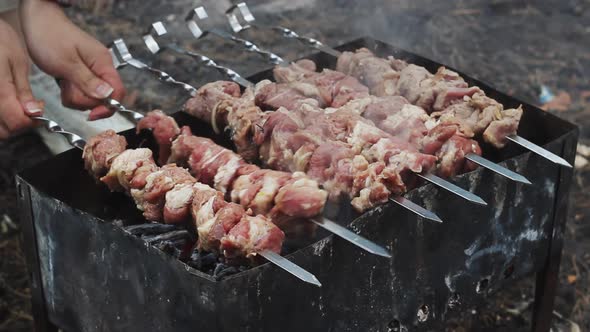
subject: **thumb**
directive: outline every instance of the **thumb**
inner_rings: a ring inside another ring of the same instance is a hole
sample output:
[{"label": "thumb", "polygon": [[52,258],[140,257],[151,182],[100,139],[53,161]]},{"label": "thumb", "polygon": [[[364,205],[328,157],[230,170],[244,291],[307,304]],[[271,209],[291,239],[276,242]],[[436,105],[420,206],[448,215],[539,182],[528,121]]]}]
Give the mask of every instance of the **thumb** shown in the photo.
[{"label": "thumb", "polygon": [[88,96],[97,99],[104,99],[109,97],[114,90],[112,86],[94,74],[88,67],[81,58],[77,58],[75,62],[71,66],[64,74],[64,78],[73,83]]}]

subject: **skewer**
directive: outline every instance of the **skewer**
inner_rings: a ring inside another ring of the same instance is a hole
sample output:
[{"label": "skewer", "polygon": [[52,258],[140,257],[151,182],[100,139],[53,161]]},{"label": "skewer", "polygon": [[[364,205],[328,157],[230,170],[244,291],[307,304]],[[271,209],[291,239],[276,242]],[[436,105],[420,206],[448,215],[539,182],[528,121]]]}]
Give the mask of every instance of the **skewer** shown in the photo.
[{"label": "skewer", "polygon": [[44,127],[50,132],[59,134],[65,137],[69,144],[83,151],[86,142],[83,138],[78,135],[71,132],[66,131],[56,122],[48,118],[40,116],[32,116],[31,119],[42,122]]},{"label": "skewer", "polygon": [[485,168],[494,172],[511,180],[529,185],[533,184],[527,179],[527,178],[518,173],[512,171],[508,169],[490,161],[490,160],[486,159],[481,156],[476,154],[471,153],[464,156],[469,160]]},{"label": "skewer", "polygon": [[382,257],[391,258],[389,251],[382,247],[377,245],[373,242],[368,240],[367,239],[332,221],[324,217],[316,217],[310,219],[313,223],[323,228],[340,237],[347,239],[363,249],[368,252]]},{"label": "skewer", "polygon": [[187,92],[190,96],[194,96],[197,90],[196,88],[187,83],[175,80],[174,78],[167,73],[156,68],[150,66],[132,56],[129,51],[123,39],[119,38],[114,40],[109,50],[114,60],[115,67],[118,68],[127,64],[137,69],[146,71],[154,75],[159,80],[165,83],[178,86]]},{"label": "skewer", "polygon": [[289,260],[280,255],[268,250],[264,250],[257,253],[272,263],[296,277],[305,282],[309,283],[318,287],[322,286],[321,284],[315,276]]},{"label": "skewer", "polygon": [[572,165],[566,161],[566,160],[555,154],[533,143],[518,135],[512,136],[507,136],[507,139],[535,153],[538,155],[551,161],[554,163],[570,168],[572,168]]},{"label": "skewer", "polygon": [[[272,26],[268,27],[255,24],[256,20],[244,1],[230,7],[226,12],[226,16],[231,27],[235,33],[251,28],[262,29],[268,29],[281,32],[284,37],[298,40],[300,42],[305,45],[319,50],[338,58],[342,52],[328,46],[313,38],[302,36],[287,28],[279,26]],[[552,162],[572,169],[572,165],[562,158],[547,150],[525,139],[518,135],[508,136],[507,139]],[[512,171],[505,169],[501,170],[502,167],[488,160],[479,162],[468,158],[481,166],[508,178],[526,184],[531,184],[527,179],[513,179],[513,174],[509,175]]]},{"label": "skewer", "polygon": [[[358,247],[359,247],[371,253],[385,257],[391,258],[391,256],[387,250],[373,242],[359,235],[336,223],[325,218],[323,218],[323,222],[319,222],[316,220],[311,220],[312,222],[347,241]],[[134,59],[129,52],[123,40],[119,38],[114,44],[118,52],[119,57],[115,54],[113,48],[110,49],[113,56],[121,59],[117,61],[122,65]],[[196,89],[188,84],[174,80],[171,76],[164,72],[156,69],[159,72],[164,74],[158,77],[168,77],[172,80],[181,84],[191,87],[196,91]],[[139,120],[138,116],[134,114],[134,119]],[[147,67],[139,67],[133,66],[139,69],[144,69]],[[163,80],[164,82],[168,83],[172,82],[169,80]],[[134,112],[128,110],[126,112]],[[141,62],[138,59],[137,62]],[[138,113],[142,117],[144,116]]]},{"label": "skewer", "polygon": [[247,51],[255,53],[274,64],[281,64],[286,62],[282,58],[274,53],[264,50],[255,44],[247,40],[243,39],[219,29],[214,28],[206,29],[202,29],[197,22],[197,20],[204,20],[209,17],[203,5],[199,7],[192,9],[188,14],[185,20],[190,31],[195,38],[199,39],[209,34],[215,35],[221,38],[234,42],[243,46]]},{"label": "skewer", "polygon": [[284,37],[294,39],[308,46],[312,47],[336,57],[340,56],[340,52],[328,46],[313,38],[302,36],[287,28],[279,26],[272,26],[268,27],[255,24],[255,19],[245,2],[241,2],[229,8],[226,12],[226,16],[232,29],[236,33],[250,28],[263,29],[269,29],[280,32]]},{"label": "skewer", "polygon": [[[395,202],[410,211],[417,214],[418,216],[437,222],[442,222],[442,220],[434,213],[421,207],[407,199],[400,199],[394,198]],[[143,38],[148,48],[156,50],[162,50],[156,39],[151,33],[155,33],[158,37],[163,36],[168,33],[165,27],[161,22],[155,22],[150,28],[147,34]],[[255,84],[242,77],[235,71],[226,68],[227,71],[231,70],[232,74],[231,79],[243,87],[250,87]],[[202,62],[205,66],[210,64],[206,62]],[[175,48],[170,50],[175,51]],[[233,79],[238,76],[238,79]],[[178,54],[184,54],[183,52]],[[219,68],[215,67],[213,68],[217,69]]]},{"label": "skewer", "polygon": [[131,110],[126,108],[126,107],[116,100],[111,98],[108,98],[104,100],[104,101],[107,107],[114,109],[118,112],[120,112],[130,116],[135,123],[145,117],[144,115],[136,111]]},{"label": "skewer", "polygon": [[155,38],[164,36],[168,32],[161,21],[157,21],[150,26],[148,33],[143,36],[144,42],[152,54],[156,54],[167,49],[179,54],[191,57],[201,63],[201,64],[215,69],[222,74],[227,76],[238,84],[247,85],[249,82],[245,80],[238,74],[234,71],[226,67],[219,65],[209,57],[192,51],[185,50],[173,42],[168,43],[161,47]]},{"label": "skewer", "polygon": [[439,223],[443,222],[437,215],[408,199],[402,196],[398,196],[396,197],[390,198],[390,202],[391,201],[403,207],[417,215],[423,218],[434,221]]},{"label": "skewer", "polygon": [[[268,250],[264,250],[257,253],[272,263],[296,277],[306,282],[314,285],[318,287],[322,285],[314,275],[282,256]],[[72,146],[77,148],[83,151],[86,142],[83,138],[76,134],[65,130],[54,121],[44,117],[38,116],[33,116],[31,119],[43,122],[45,128],[52,133],[57,133],[63,135]]]},{"label": "skewer", "polygon": [[416,174],[421,178],[450,192],[469,201],[473,203],[486,206],[488,204],[478,196],[464,189],[441,178],[433,174]]},{"label": "skewer", "polygon": [[[434,184],[441,187],[446,190],[468,200],[480,204],[484,201],[479,196],[464,190],[441,178],[437,177],[436,180],[429,181]],[[151,32],[155,33],[157,37],[161,37],[167,34],[167,30],[161,21],[153,23],[148,34],[143,37],[149,49],[159,50],[157,52],[162,49]],[[224,67],[223,72],[231,72],[231,75],[228,75],[233,81],[245,88],[254,87],[255,83],[251,82],[231,69]],[[178,46],[174,45],[170,48],[171,45],[164,46],[180,54],[188,55],[188,51],[182,49],[178,50]],[[222,66],[215,64],[213,67],[217,69]],[[435,177],[434,175],[430,175],[427,177],[431,178]],[[206,62],[205,65],[209,65]],[[213,60],[210,61],[214,63]]]}]

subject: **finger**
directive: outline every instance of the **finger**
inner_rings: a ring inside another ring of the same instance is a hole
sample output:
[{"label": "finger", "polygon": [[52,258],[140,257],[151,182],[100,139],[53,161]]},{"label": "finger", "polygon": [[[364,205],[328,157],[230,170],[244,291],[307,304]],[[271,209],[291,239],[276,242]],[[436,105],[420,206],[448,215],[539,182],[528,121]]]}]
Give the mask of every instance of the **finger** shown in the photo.
[{"label": "finger", "polygon": [[65,80],[61,80],[60,83],[61,94],[62,104],[67,107],[75,109],[84,110],[90,109],[102,103],[99,99],[90,98],[74,83],[70,81]]},{"label": "finger", "polygon": [[0,118],[2,121],[2,137],[5,138],[9,136],[7,135],[13,134],[33,125],[33,121],[24,111],[23,107],[18,99],[17,100],[16,88],[12,74],[12,70],[8,61],[5,61],[0,64],[0,86]]},{"label": "finger", "polygon": [[112,86],[114,90],[110,97],[118,101],[122,101],[126,94],[126,90],[118,72],[114,67],[109,68],[105,67],[100,70],[102,73],[98,75]]},{"label": "finger", "polygon": [[86,96],[97,99],[104,99],[110,96],[114,90],[109,83],[106,82],[93,73],[87,65],[82,59],[78,53],[75,57],[67,71],[64,72],[62,76],[68,81],[70,81],[76,85]]},{"label": "finger", "polygon": [[103,105],[99,106],[98,106],[91,110],[91,111],[88,117],[88,120],[91,121],[107,118],[113,115],[115,111],[110,109],[107,107]]},{"label": "finger", "polygon": [[124,97],[126,92],[122,81],[118,72],[114,66],[112,61],[112,57],[108,50],[101,44],[95,40],[93,40],[92,46],[78,51],[83,61],[87,64],[91,71],[110,85],[113,89],[112,98],[120,101]]},{"label": "finger", "polygon": [[11,70],[17,97],[23,107],[26,114],[30,116],[40,116],[43,112],[43,104],[35,99],[32,92],[28,78],[29,76],[29,65],[27,61],[24,57],[16,57],[11,62]]},{"label": "finger", "polygon": [[[4,97],[0,101],[0,119],[2,119],[4,134],[4,138],[9,135],[17,133],[33,125],[33,120],[25,113],[21,104],[16,95],[16,90],[13,84],[5,82],[1,82],[0,85],[0,90],[4,91],[3,93]],[[8,93],[6,91],[8,90],[12,90]]]}]

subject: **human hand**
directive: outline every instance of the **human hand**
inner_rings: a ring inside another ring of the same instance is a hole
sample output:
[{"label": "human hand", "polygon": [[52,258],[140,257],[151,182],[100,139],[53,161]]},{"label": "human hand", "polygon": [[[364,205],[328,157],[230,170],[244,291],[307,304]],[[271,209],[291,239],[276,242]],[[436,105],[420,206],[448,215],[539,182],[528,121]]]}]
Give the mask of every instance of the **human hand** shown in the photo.
[{"label": "human hand", "polygon": [[113,112],[103,105],[101,100],[110,97],[120,101],[125,94],[125,89],[117,71],[113,65],[111,56],[107,49],[101,43],[69,21],[57,4],[45,1],[35,0],[24,0],[21,5],[21,19],[26,43],[32,60],[46,73],[60,79],[60,83],[62,102],[65,106],[80,109],[92,109],[88,119],[93,120],[110,116]]},{"label": "human hand", "polygon": [[29,73],[29,64],[28,57],[15,30],[8,24],[0,19],[0,139],[4,139],[20,131],[33,125],[33,121],[29,116],[38,116],[42,114],[43,110],[42,102],[38,101],[33,97],[28,79]]}]

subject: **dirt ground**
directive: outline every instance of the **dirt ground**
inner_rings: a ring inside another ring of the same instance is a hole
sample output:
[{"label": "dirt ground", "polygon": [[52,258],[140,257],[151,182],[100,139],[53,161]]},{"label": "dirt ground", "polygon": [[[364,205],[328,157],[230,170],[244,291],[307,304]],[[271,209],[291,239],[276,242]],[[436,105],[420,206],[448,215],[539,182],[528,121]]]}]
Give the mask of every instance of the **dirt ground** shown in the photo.
[{"label": "dirt ground", "polygon": [[[308,0],[295,2],[281,1],[249,1],[259,21],[291,27],[303,34],[315,36],[333,46],[366,34],[457,68],[518,98],[542,106],[539,95],[543,86],[557,96],[544,108],[579,125],[581,130],[572,197],[572,207],[567,225],[555,310],[564,319],[555,319],[562,331],[574,331],[567,320],[575,322],[582,332],[590,329],[590,193],[585,189],[590,183],[590,48],[590,0],[503,1],[374,0],[361,2],[345,0]],[[0,143],[0,274],[0,331],[30,331],[32,326],[26,266],[21,251],[19,224],[14,186],[14,173],[51,155],[37,136],[31,132]],[[101,1],[89,10],[68,10],[74,21],[106,43],[117,37],[125,37],[132,50],[144,55],[139,37],[155,19],[164,18],[176,30],[193,1],[182,0],[170,2],[144,1]],[[524,280],[510,289],[493,297],[486,306],[448,323],[447,329],[457,331],[527,331],[530,325],[530,303],[533,295],[534,281]],[[206,53],[248,75],[266,66],[254,56],[236,55],[235,49],[212,38],[207,38],[196,45]],[[122,72],[132,98],[127,101],[143,105],[178,106],[178,97],[162,94],[160,90],[149,89],[129,71]],[[156,62],[181,78],[197,84],[220,77],[203,70],[187,71],[177,66],[174,58],[164,55]],[[276,35],[256,36],[263,45],[275,50],[281,50],[286,58],[293,59],[305,53],[306,49],[296,44],[283,41]],[[218,11],[228,5],[210,1],[210,16],[220,17]],[[185,42],[188,36],[183,32],[178,39]]]}]

